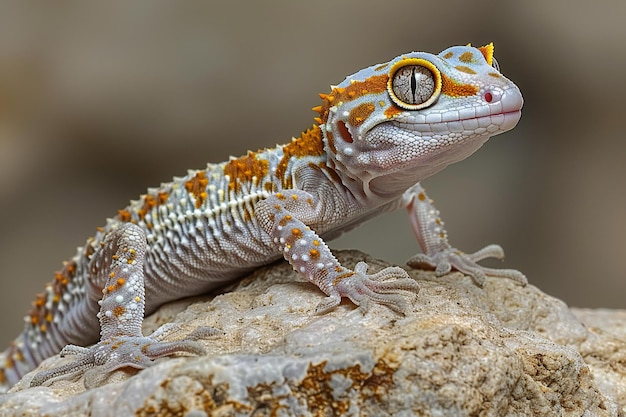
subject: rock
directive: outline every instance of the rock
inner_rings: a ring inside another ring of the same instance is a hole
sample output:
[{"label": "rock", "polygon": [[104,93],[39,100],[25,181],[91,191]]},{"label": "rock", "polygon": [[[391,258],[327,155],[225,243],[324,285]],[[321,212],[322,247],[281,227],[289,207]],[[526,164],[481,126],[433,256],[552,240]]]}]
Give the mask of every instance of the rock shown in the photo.
[{"label": "rock", "polygon": [[[410,416],[622,416],[626,407],[626,342],[624,325],[612,319],[626,313],[571,310],[562,302],[543,293],[531,284],[523,288],[506,279],[489,279],[482,289],[457,272],[437,279],[431,271],[410,271],[422,286],[413,310],[403,317],[382,306],[372,305],[365,314],[347,301],[328,313],[317,317],[313,311],[324,295],[314,286],[300,280],[284,261],[256,271],[227,293],[169,303],[145,321],[146,331],[170,320],[185,323],[185,333],[198,326],[213,326],[225,332],[205,341],[208,354],[204,357],[169,358],[142,372],[117,372],[111,383],[86,392],[81,381],[58,381],[50,387],[27,388],[33,373],[26,376],[10,393],[0,397],[0,415],[95,416],[131,415],[226,416],[325,416],[329,415]],[[387,265],[356,251],[344,251],[337,254],[344,265],[351,266],[365,258],[374,270]],[[65,360],[54,357],[44,362],[40,368],[56,367]]]}]

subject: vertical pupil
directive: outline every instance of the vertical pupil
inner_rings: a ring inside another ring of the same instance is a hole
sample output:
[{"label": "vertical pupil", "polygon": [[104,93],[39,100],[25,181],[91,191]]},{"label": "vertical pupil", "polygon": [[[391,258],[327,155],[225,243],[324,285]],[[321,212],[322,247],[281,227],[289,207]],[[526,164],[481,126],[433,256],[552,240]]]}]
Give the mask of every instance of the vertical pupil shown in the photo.
[{"label": "vertical pupil", "polygon": [[416,93],[417,87],[417,83],[415,71],[415,67],[412,68],[411,79],[411,90],[413,98],[413,102],[416,103],[417,103]]}]

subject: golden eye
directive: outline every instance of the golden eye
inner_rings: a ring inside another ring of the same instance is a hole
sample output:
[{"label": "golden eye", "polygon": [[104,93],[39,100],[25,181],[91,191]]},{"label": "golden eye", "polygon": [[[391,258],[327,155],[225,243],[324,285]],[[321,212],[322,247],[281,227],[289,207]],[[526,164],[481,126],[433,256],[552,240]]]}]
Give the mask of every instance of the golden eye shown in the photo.
[{"label": "golden eye", "polygon": [[439,70],[431,63],[422,59],[405,59],[395,64],[391,70],[391,76],[388,83],[388,91],[393,101],[399,106],[406,109],[413,110],[424,108],[429,106],[435,102],[438,97],[441,90],[441,76]]}]

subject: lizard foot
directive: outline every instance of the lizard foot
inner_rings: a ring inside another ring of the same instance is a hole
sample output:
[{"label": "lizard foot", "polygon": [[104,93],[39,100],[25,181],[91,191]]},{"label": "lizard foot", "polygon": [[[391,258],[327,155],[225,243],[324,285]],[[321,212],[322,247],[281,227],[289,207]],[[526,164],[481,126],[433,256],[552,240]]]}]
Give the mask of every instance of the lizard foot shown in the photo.
[{"label": "lizard foot", "polygon": [[472,254],[466,254],[454,248],[450,247],[430,255],[424,254],[416,254],[407,261],[407,265],[413,268],[434,269],[437,276],[442,276],[447,274],[453,269],[457,270],[471,277],[478,286],[483,286],[487,276],[510,279],[522,285],[527,285],[527,279],[523,273],[513,269],[501,269],[485,267],[478,264],[478,261],[488,258],[502,259],[504,256],[504,250],[498,245],[492,244]]},{"label": "lizard foot", "polygon": [[[118,336],[104,340],[89,348],[72,345],[67,346],[60,352],[61,357],[70,356],[76,356],[75,360],[64,365],[37,373],[31,381],[30,386],[49,385],[54,381],[63,379],[76,380],[84,374],[85,378],[85,387],[89,389],[101,385],[106,381],[110,374],[119,369],[126,368],[144,369],[153,365],[155,360],[159,358],[179,353],[186,353],[196,355],[202,355],[206,352],[203,347],[197,340],[217,333],[216,329],[201,327],[182,340],[169,342],[161,341],[159,336]],[[155,334],[162,333],[157,330]]]},{"label": "lizard foot", "polygon": [[410,309],[412,302],[419,290],[419,286],[416,281],[409,277],[408,273],[400,267],[388,267],[374,274],[367,274],[368,265],[364,262],[360,262],[355,265],[354,272],[346,269],[344,273],[335,278],[334,284],[329,291],[329,296],[316,307],[316,314],[322,314],[339,305],[342,297],[346,297],[361,308],[366,311],[370,302],[382,304],[397,312],[404,313]]},{"label": "lizard foot", "polygon": [[65,379],[75,380],[84,374],[86,388],[96,387],[106,381],[112,372],[122,368],[143,369],[153,365],[156,359],[179,353],[202,355],[206,351],[197,340],[218,333],[214,328],[201,327],[186,336],[174,341],[164,341],[180,332],[180,327],[175,324],[168,324],[158,329],[150,336],[142,336],[142,325],[145,308],[145,293],[143,263],[145,258],[146,246],[145,234],[139,227],[131,223],[127,223],[109,233],[100,249],[92,256],[92,262],[107,278],[106,284],[102,290],[103,298],[99,302],[101,311],[97,314],[101,329],[101,341],[89,348],[69,344],[61,352],[61,356],[71,355],[75,356],[75,360],[64,365],[37,373],[31,381],[30,386],[47,385],[56,380]]}]

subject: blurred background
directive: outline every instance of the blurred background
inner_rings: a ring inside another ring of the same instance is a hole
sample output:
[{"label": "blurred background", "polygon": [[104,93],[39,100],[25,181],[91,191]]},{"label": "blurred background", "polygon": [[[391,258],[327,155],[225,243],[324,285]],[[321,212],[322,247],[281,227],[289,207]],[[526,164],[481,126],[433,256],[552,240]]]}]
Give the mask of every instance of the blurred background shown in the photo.
[{"label": "blurred background", "polygon": [[[317,95],[355,71],[412,50],[438,52],[452,45],[496,43],[495,53],[503,73],[519,85],[526,99],[522,120],[515,130],[492,139],[474,156],[423,182],[445,219],[453,245],[470,252],[490,243],[500,243],[508,253],[504,266],[525,271],[531,283],[574,306],[626,308],[626,186],[626,139],[625,128],[626,2],[565,0],[505,2],[363,0],[170,2],[137,0],[132,2],[3,2],[0,6],[0,281],[0,337],[3,345],[20,331],[34,296],[95,229],[150,186],[245,151],[287,142],[312,124],[312,108],[320,103]],[[402,211],[377,219],[330,244],[334,248],[356,248],[401,264],[418,249]]]}]

